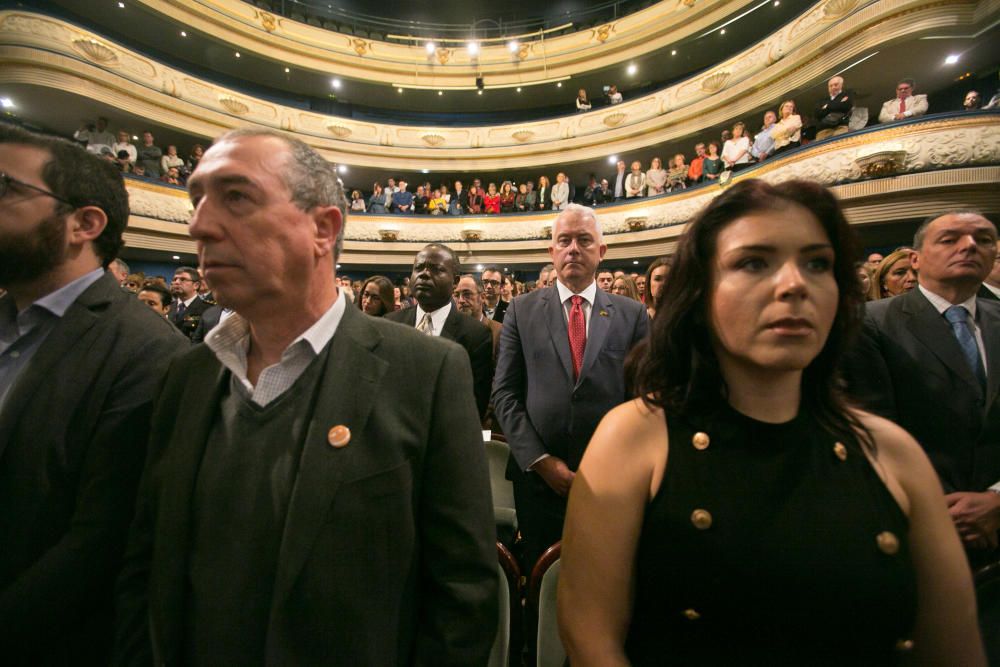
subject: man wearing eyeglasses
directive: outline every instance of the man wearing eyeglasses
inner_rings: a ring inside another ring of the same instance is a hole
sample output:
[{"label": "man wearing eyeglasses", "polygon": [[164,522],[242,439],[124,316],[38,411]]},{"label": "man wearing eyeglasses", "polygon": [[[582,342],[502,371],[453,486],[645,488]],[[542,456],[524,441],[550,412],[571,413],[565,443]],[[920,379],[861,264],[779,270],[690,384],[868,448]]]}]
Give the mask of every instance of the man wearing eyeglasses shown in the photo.
[{"label": "man wearing eyeglasses", "polygon": [[885,102],[882,107],[879,117],[880,123],[887,123],[922,116],[929,108],[926,94],[914,95],[915,84],[912,79],[903,79],[896,86],[896,97]]},{"label": "man wearing eyeglasses", "polygon": [[483,313],[487,319],[502,324],[508,304],[501,299],[501,293],[503,278],[503,274],[499,267],[493,266],[488,266],[482,271],[481,278],[484,291],[483,296]]},{"label": "man wearing eyeglasses", "polygon": [[0,291],[7,290],[0,300],[0,649],[6,664],[107,664],[112,636],[112,590],[122,554],[144,456],[153,397],[172,356],[189,346],[172,326],[119,286],[114,276],[104,270],[119,252],[129,212],[124,182],[115,166],[66,141],[38,135],[0,124]]},{"label": "man wearing eyeglasses", "polygon": [[190,267],[181,267],[176,270],[170,285],[170,291],[174,299],[169,311],[168,317],[180,331],[190,339],[197,328],[201,317],[211,304],[199,297],[199,289],[202,284],[201,278],[197,269]]}]

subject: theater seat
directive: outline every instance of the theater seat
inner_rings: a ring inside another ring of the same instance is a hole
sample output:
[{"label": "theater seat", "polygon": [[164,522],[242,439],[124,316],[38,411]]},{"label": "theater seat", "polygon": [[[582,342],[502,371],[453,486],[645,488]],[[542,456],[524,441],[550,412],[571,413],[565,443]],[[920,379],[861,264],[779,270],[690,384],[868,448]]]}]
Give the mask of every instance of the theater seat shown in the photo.
[{"label": "theater seat", "polygon": [[514,535],[517,530],[517,520],[514,500],[513,485],[505,476],[506,467],[510,452],[509,447],[506,443],[490,440],[485,443],[489,463],[491,486],[496,524],[504,543],[512,544]]},{"label": "theater seat", "polygon": [[849,118],[848,127],[850,131],[854,131],[862,129],[868,124],[869,114],[867,107],[854,107]]},{"label": "theater seat", "polygon": [[538,624],[536,649],[537,667],[563,667],[567,661],[567,655],[559,636],[556,605],[558,580],[561,567],[561,543],[556,543],[545,552],[534,567],[531,576],[531,597],[537,609]]},{"label": "theater seat", "polygon": [[489,662],[489,667],[508,667],[510,660],[514,631],[520,624],[521,597],[520,592],[520,572],[515,559],[508,549],[501,543],[497,541],[499,584],[499,619],[498,628]]},{"label": "theater seat", "polygon": [[975,573],[974,577],[980,629],[988,660],[989,665],[1000,665],[1000,562],[995,562],[978,569]]}]

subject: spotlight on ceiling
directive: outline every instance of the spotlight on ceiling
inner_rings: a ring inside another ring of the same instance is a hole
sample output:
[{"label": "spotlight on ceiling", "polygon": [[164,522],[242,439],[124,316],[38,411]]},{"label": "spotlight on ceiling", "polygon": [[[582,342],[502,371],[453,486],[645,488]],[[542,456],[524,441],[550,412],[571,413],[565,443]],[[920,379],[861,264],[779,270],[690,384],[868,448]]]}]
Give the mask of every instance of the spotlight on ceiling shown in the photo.
[{"label": "spotlight on ceiling", "polygon": [[516,91],[519,93],[522,92],[522,88],[521,87],[517,87]]},{"label": "spotlight on ceiling", "polygon": [[427,169],[421,169],[421,173],[425,174],[429,173],[429,170]]},{"label": "spotlight on ceiling", "polygon": [[618,160],[616,155],[613,155],[608,157],[608,162],[611,164],[616,164]]},{"label": "spotlight on ceiling", "polygon": [[346,165],[340,164],[342,165],[338,165],[338,172],[342,174],[347,173],[348,169]]},{"label": "spotlight on ceiling", "polygon": [[726,33],[726,29],[722,28],[720,32],[721,35],[725,35]]},{"label": "spotlight on ceiling", "polygon": [[474,56],[478,54],[479,50],[479,44],[474,41],[470,41],[467,45],[467,51],[470,56]]},{"label": "spotlight on ceiling", "polygon": [[957,54],[949,54],[945,60],[945,64],[950,65],[956,64],[959,60],[960,56]]},{"label": "spotlight on ceiling", "polygon": [[436,45],[434,42],[428,41],[425,45],[426,52],[430,55],[434,54],[436,50]]},{"label": "spotlight on ceiling", "polygon": [[11,98],[4,97],[0,99],[0,106],[5,109],[14,108],[15,105]]},{"label": "spotlight on ceiling", "polygon": [[403,89],[402,87],[398,87],[397,90],[398,93],[401,94],[403,93]]},{"label": "spotlight on ceiling", "polygon": [[671,56],[675,56],[677,53],[676,49],[675,49],[671,51]]},{"label": "spotlight on ceiling", "polygon": [[511,40],[513,41],[508,42],[508,48],[511,53],[515,53],[517,52],[519,48],[519,43],[515,40]]},{"label": "spotlight on ceiling", "polygon": [[634,64],[630,64],[627,69],[627,73],[630,75],[634,75],[635,74],[637,70],[637,66]]},{"label": "spotlight on ceiling", "polygon": [[172,259],[176,260],[180,260],[181,259],[179,255],[174,255],[173,254]]},{"label": "spotlight on ceiling", "polygon": [[187,37],[187,35],[186,31],[181,31],[180,33],[181,37]]},{"label": "spotlight on ceiling", "polygon": [[639,261],[637,260],[633,260],[633,264],[636,265],[640,264],[639,263]]},{"label": "spotlight on ceiling", "polygon": [[284,69],[285,74],[286,73],[290,73],[290,68],[286,67]]},{"label": "spotlight on ceiling", "polygon": [[241,58],[241,55],[238,51],[234,54],[236,58]]},{"label": "spotlight on ceiling", "polygon": [[331,84],[334,89],[339,89],[341,86],[341,82],[338,78],[334,78],[333,80],[332,78]]},{"label": "spotlight on ceiling", "polygon": [[125,4],[122,2],[118,2],[117,4],[119,8],[125,8]]},{"label": "spotlight on ceiling", "polygon": [[481,96],[483,94],[483,90],[479,89],[481,90],[477,90],[477,94]]},{"label": "spotlight on ceiling", "polygon": [[561,83],[563,82],[558,82],[557,85],[558,88],[561,88],[563,84]]},{"label": "spotlight on ceiling", "polygon": [[439,90],[438,93],[439,96],[442,96],[443,95],[443,91]]}]

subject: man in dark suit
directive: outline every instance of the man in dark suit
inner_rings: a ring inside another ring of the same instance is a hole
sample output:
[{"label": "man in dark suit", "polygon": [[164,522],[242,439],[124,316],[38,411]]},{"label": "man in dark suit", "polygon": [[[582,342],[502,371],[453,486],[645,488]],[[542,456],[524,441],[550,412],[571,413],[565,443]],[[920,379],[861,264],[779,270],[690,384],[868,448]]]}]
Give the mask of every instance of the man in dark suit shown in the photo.
[{"label": "man in dark suit", "polygon": [[995,259],[991,272],[984,281],[977,293],[979,298],[995,301],[1000,301],[1000,241],[997,245],[998,252],[997,259]]},{"label": "man in dark suit", "polygon": [[171,357],[189,344],[164,318],[120,288],[114,275],[103,271],[119,251],[129,213],[127,195],[120,173],[114,166],[67,142],[0,125],[0,292],[7,291],[0,301],[0,653],[5,664],[108,664],[112,633],[113,587],[124,548],[147,439],[153,398]]},{"label": "man in dark suit", "polygon": [[199,297],[199,290],[202,284],[201,278],[197,269],[190,267],[180,267],[175,272],[169,289],[175,300],[171,305],[168,315],[168,319],[175,324],[180,331],[190,339],[193,335],[203,314],[212,304]]},{"label": "man in dark suit", "polygon": [[195,329],[191,337],[191,342],[196,344],[204,342],[206,335],[220,323],[224,315],[228,316],[233,311],[225,309],[218,305],[212,305],[203,312]]},{"label": "man in dark suit", "polygon": [[481,276],[482,286],[484,290],[483,297],[482,311],[486,318],[495,322],[502,324],[508,304],[500,298],[504,277],[503,271],[497,266],[491,266],[484,267]]},{"label": "man in dark suit", "polygon": [[485,665],[496,628],[498,598],[494,528],[487,466],[472,394],[472,381],[467,356],[459,346],[359,312],[338,290],[334,268],[340,249],[347,204],[333,166],[301,141],[266,130],[238,130],[224,135],[207,151],[188,183],[194,210],[189,229],[219,304],[236,310],[170,369],[155,413],[153,435],[119,591],[119,623],[115,657],[119,664],[242,664]]},{"label": "man in dark suit", "polygon": [[868,303],[861,340],[853,348],[845,368],[851,395],[865,408],[892,420],[910,432],[925,449],[942,482],[953,520],[968,548],[996,548],[1000,516],[1000,366],[1000,303],[976,298],[976,292],[993,267],[997,251],[997,231],[992,222],[975,213],[960,212],[940,215],[922,224],[915,235],[911,263],[919,277],[918,287],[900,296]]},{"label": "man in dark suit", "polygon": [[492,338],[489,329],[474,319],[461,313],[454,305],[452,295],[460,275],[460,265],[452,250],[445,245],[433,243],[424,247],[417,255],[413,267],[410,286],[417,305],[385,315],[386,319],[413,327],[430,336],[440,336],[458,343],[466,350],[472,367],[475,399],[481,420],[485,415],[489,401],[493,374]]},{"label": "man in dark suit", "polygon": [[556,286],[537,290],[511,301],[502,329],[493,394],[494,409],[512,450],[507,474],[513,480],[518,521],[525,543],[525,565],[530,568],[545,549],[561,537],[567,495],[586,446],[599,421],[607,411],[626,400],[623,361],[631,347],[646,336],[649,320],[641,303],[601,291],[593,278],[606,249],[593,209],[571,204],[555,220],[550,251],[555,266]]},{"label": "man in dark suit", "polygon": [[853,97],[843,89],[844,79],[840,76],[834,76],[828,82],[828,96],[817,103],[814,114],[818,129],[815,140],[820,140],[845,133],[849,130],[850,116],[854,106]]}]

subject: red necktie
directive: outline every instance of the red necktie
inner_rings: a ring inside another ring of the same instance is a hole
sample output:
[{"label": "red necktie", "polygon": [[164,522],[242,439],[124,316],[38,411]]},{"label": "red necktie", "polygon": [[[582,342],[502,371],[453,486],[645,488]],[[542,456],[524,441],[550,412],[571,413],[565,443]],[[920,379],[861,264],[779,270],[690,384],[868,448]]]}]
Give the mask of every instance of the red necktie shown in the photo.
[{"label": "red necktie", "polygon": [[907,98],[901,98],[900,100],[899,109],[899,113],[905,113],[906,109],[906,104],[905,99]]},{"label": "red necktie", "polygon": [[568,330],[570,348],[572,357],[574,381],[578,379],[583,360],[586,341],[586,321],[582,307],[583,297],[574,294],[571,298],[571,305]]}]

